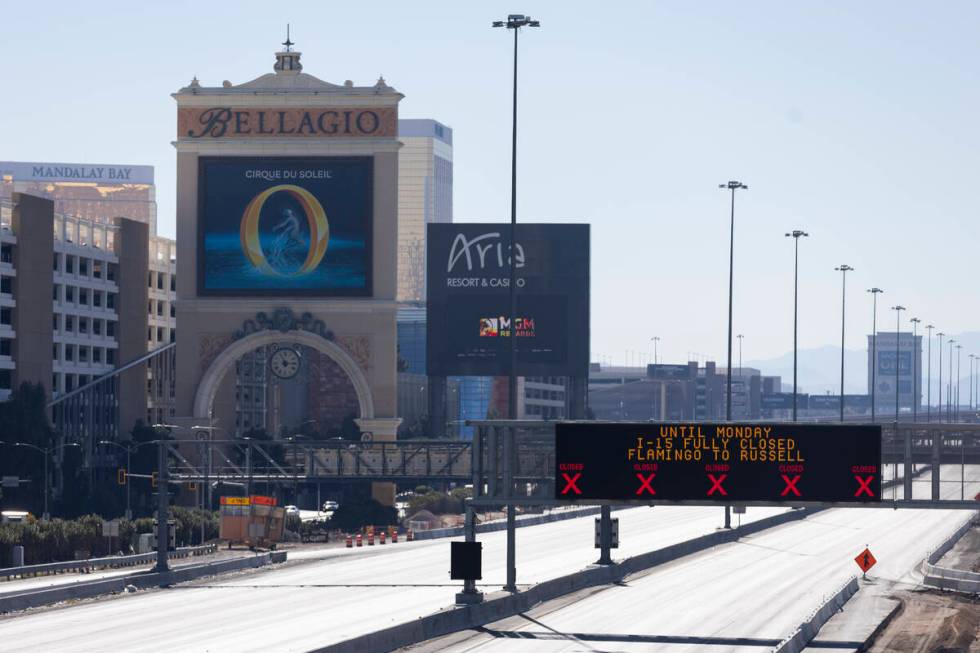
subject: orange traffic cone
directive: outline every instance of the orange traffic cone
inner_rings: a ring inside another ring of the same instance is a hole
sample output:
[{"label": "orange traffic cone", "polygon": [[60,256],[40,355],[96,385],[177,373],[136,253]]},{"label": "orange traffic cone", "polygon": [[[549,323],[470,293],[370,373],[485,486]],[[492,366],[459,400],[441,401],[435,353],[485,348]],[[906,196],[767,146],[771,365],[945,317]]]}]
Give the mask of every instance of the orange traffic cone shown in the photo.
[{"label": "orange traffic cone", "polygon": [[363,545],[362,536],[359,532],[356,536],[356,545],[357,547],[361,547]]},{"label": "orange traffic cone", "polygon": [[352,537],[349,533],[347,536],[346,534],[346,548],[352,548],[353,544]]},{"label": "orange traffic cone", "polygon": [[379,544],[383,546],[386,542],[386,534],[384,530],[381,530],[379,534]]},{"label": "orange traffic cone", "polygon": [[392,543],[397,543],[398,541],[398,531],[396,530],[392,530],[391,539]]},{"label": "orange traffic cone", "polygon": [[411,528],[408,528],[406,534],[406,540],[409,542],[414,541],[414,534]]},{"label": "orange traffic cone", "polygon": [[368,544],[369,546],[373,546],[375,544],[374,539],[374,533],[370,531],[368,533]]}]

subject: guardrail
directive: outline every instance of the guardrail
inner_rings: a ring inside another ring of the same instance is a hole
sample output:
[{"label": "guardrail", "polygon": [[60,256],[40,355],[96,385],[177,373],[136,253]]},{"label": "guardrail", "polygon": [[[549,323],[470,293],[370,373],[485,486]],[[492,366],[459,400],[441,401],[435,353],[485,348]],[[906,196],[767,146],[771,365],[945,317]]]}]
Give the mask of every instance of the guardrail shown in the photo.
[{"label": "guardrail", "polygon": [[[90,571],[97,569],[125,567],[156,562],[157,553],[154,551],[149,553],[121,556],[111,556],[98,558],[5,568],[0,569],[0,580],[10,580],[16,578],[22,578],[71,572]],[[181,547],[168,555],[170,559],[212,554],[216,551],[217,544],[207,544],[190,547]]]}]

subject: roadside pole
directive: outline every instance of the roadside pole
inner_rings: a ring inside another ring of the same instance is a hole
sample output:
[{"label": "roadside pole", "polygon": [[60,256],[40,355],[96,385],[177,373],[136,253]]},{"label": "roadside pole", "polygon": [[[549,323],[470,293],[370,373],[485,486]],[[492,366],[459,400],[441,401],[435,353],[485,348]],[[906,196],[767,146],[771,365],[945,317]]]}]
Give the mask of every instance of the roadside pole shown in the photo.
[{"label": "roadside pole", "polygon": [[[465,579],[462,592],[457,593],[455,599],[457,604],[473,604],[483,602],[483,594],[477,590],[475,579]],[[465,541],[469,543],[476,543],[476,521],[475,510],[467,503],[465,511],[464,533]]]},{"label": "roadside pole", "polygon": [[596,564],[605,565],[609,565],[613,563],[611,556],[612,532],[611,507],[603,504],[600,508],[600,557]]},{"label": "roadside pole", "polygon": [[158,483],[157,538],[157,561],[153,572],[160,573],[170,572],[168,561],[169,527],[168,520],[168,481],[167,448],[166,441],[160,440],[158,444]]}]

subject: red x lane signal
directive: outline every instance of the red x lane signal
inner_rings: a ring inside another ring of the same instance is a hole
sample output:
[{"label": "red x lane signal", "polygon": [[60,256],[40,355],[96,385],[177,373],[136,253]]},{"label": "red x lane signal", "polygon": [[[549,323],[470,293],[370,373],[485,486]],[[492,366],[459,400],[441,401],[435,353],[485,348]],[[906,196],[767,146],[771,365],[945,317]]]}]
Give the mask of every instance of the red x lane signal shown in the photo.
[{"label": "red x lane signal", "polygon": [[641,484],[637,490],[635,495],[640,495],[647,491],[651,495],[655,495],[656,493],[651,484],[653,479],[657,475],[653,472],[647,477],[640,473],[636,473],[636,477],[640,480]]},{"label": "red x lane signal", "polygon": [[581,490],[578,488],[577,483],[581,476],[581,473],[577,473],[572,476],[563,472],[562,475],[567,484],[561,492],[562,495],[567,494],[571,491],[578,495],[582,494]]},{"label": "red x lane signal", "polygon": [[787,475],[783,474],[781,476],[785,483],[785,487],[780,494],[780,496],[786,496],[790,493],[792,493],[796,496],[801,496],[801,493],[797,487],[797,483],[798,483],[802,475],[795,475],[792,479]]},{"label": "red x lane signal", "polygon": [[712,474],[707,474],[708,478],[712,484],[711,488],[708,490],[707,495],[710,496],[717,491],[720,495],[724,496],[728,495],[727,491],[723,488],[722,484],[727,477],[727,474],[720,474],[717,478]]},{"label": "red x lane signal", "polygon": [[856,475],[854,477],[859,485],[853,496],[858,497],[865,493],[870,497],[875,497],[870,487],[870,484],[875,476],[871,475],[864,477]]}]

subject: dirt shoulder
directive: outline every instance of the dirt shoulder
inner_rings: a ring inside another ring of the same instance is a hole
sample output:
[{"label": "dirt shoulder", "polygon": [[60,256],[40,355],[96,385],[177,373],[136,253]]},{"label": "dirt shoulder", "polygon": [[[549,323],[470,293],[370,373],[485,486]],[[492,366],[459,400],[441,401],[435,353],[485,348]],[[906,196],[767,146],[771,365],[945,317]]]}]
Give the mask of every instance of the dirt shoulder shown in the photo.
[{"label": "dirt shoulder", "polygon": [[967,531],[954,546],[937,564],[947,568],[968,571],[980,572],[980,528],[974,527]]},{"label": "dirt shoulder", "polygon": [[899,591],[894,594],[894,598],[899,600],[902,606],[900,611],[880,634],[869,649],[874,653],[980,653],[980,601],[975,597],[933,590],[917,591]]}]

